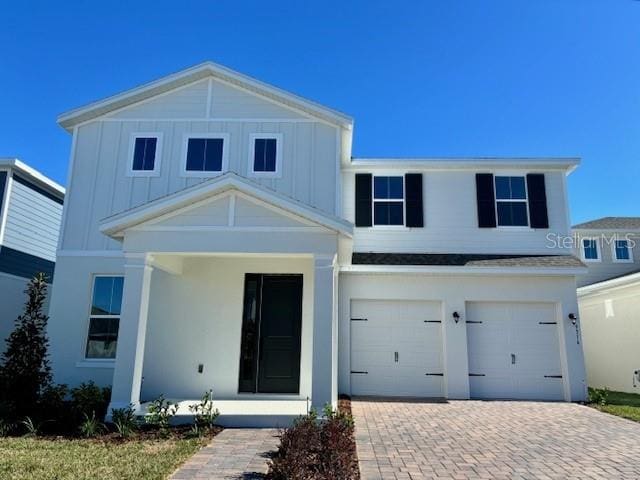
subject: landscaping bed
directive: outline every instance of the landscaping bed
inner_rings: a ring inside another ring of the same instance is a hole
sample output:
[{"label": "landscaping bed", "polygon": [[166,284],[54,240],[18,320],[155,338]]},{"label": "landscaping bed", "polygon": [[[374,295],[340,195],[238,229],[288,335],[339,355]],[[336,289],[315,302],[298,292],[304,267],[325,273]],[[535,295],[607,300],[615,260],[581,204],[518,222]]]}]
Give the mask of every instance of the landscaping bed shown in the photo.
[{"label": "landscaping bed", "polygon": [[340,397],[338,410],[332,410],[330,406],[324,409],[323,416],[320,420],[314,411],[296,420],[293,426],[282,431],[280,435],[280,445],[271,460],[267,480],[360,480],[354,433],[354,426],[351,414],[350,401],[348,397]]},{"label": "landscaping bed", "polygon": [[640,422],[640,394],[611,391],[604,389],[589,389],[590,399],[590,406],[603,412],[622,417],[633,421]]}]

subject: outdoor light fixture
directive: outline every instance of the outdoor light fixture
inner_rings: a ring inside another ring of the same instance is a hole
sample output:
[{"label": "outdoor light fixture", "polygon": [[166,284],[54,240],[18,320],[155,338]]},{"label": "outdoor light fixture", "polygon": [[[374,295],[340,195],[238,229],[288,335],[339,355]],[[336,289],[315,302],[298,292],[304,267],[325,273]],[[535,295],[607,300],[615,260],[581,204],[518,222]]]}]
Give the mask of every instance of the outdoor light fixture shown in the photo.
[{"label": "outdoor light fixture", "polygon": [[576,325],[577,319],[576,315],[574,313],[570,313],[568,316],[569,319],[574,326]]},{"label": "outdoor light fixture", "polygon": [[452,315],[454,320],[456,324],[459,322],[460,318],[460,314],[456,311],[454,311]]}]

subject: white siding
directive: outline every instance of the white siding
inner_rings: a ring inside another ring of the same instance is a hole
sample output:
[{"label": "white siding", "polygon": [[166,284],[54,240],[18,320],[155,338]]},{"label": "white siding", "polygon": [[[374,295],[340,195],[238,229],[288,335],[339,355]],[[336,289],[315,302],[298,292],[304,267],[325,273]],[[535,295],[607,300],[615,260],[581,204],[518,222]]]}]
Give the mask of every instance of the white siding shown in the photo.
[{"label": "white siding", "polygon": [[[99,222],[103,218],[206,180],[206,178],[186,178],[181,175],[183,156],[184,134],[196,132],[220,132],[229,134],[229,171],[247,177],[250,133],[279,133],[283,135],[282,177],[273,179],[251,179],[256,182],[331,214],[336,214],[336,168],[339,153],[338,136],[335,128],[319,122],[287,120],[268,122],[202,120],[198,121],[175,121],[165,119],[150,121],[127,120],[123,121],[97,121],[82,126],[78,129],[73,170],[66,202],[68,210],[63,242],[63,249],[86,250],[120,249],[120,243],[109,239],[99,232]],[[132,132],[162,132],[163,142],[160,175],[156,177],[127,177],[131,136]],[[261,110],[250,117],[255,118],[265,113]],[[168,102],[172,96],[159,97]]]},{"label": "white siding", "polygon": [[[581,238],[594,237],[598,239],[600,252],[600,261],[596,262],[586,262],[588,269],[588,273],[577,278],[578,287],[595,283],[623,275],[628,273],[640,271],[640,237],[637,233],[629,234],[624,232],[618,233],[590,230],[576,230],[578,245],[575,254],[582,258],[581,242]],[[632,249],[633,262],[615,262],[611,242],[616,238],[624,239],[628,238],[636,244]]]},{"label": "white siding", "polygon": [[[448,253],[543,254],[569,254],[568,249],[556,248],[547,239],[547,234],[569,235],[569,227],[567,220],[563,176],[564,172],[545,172],[549,229],[533,229],[516,227],[478,228],[475,176],[476,171],[448,171],[423,169],[424,228],[384,227],[354,228],[354,251],[361,252]],[[355,223],[355,172],[348,171],[343,173],[343,209],[345,218]],[[382,175],[403,175],[406,171],[391,171],[381,166],[364,172]],[[507,174],[524,175],[529,172],[514,172],[510,170]],[[503,173],[494,169],[493,173],[498,175]],[[410,172],[420,172],[414,169]]]},{"label": "white siding", "polygon": [[9,199],[5,232],[3,244],[7,247],[52,261],[55,261],[62,214],[62,205],[22,184],[13,179]]}]

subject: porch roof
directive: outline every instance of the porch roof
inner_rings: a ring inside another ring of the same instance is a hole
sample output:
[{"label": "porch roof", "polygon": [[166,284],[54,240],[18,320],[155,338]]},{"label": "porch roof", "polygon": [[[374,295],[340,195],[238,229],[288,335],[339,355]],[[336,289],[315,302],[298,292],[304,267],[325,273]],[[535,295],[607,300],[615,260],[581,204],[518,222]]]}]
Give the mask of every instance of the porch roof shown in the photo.
[{"label": "porch roof", "polygon": [[132,208],[102,219],[100,223],[100,232],[115,238],[122,238],[126,230],[164,215],[231,190],[235,190],[267,203],[277,208],[303,218],[320,226],[349,237],[353,236],[353,224],[341,218],[327,213],[233,173],[229,172],[223,175],[151,201],[137,207]]}]

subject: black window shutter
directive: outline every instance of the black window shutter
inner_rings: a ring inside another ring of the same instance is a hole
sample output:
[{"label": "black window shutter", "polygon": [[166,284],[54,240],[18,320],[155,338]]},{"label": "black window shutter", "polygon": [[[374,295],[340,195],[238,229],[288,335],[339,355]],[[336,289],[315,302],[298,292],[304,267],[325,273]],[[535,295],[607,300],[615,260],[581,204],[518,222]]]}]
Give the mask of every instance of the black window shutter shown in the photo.
[{"label": "black window shutter", "polygon": [[361,174],[359,173],[355,175],[355,224],[359,227],[365,227],[372,226],[372,174]]},{"label": "black window shutter", "polygon": [[409,227],[424,227],[423,201],[422,173],[409,173],[405,175],[405,184],[406,226]]},{"label": "black window shutter", "polygon": [[478,226],[481,228],[492,228],[496,227],[495,199],[494,186],[494,179],[493,174],[483,173],[477,173],[476,178],[477,208],[478,214]]},{"label": "black window shutter", "polygon": [[544,174],[527,174],[527,183],[529,206],[529,210],[530,224],[531,228],[549,228],[547,205],[545,181],[545,177]]}]

